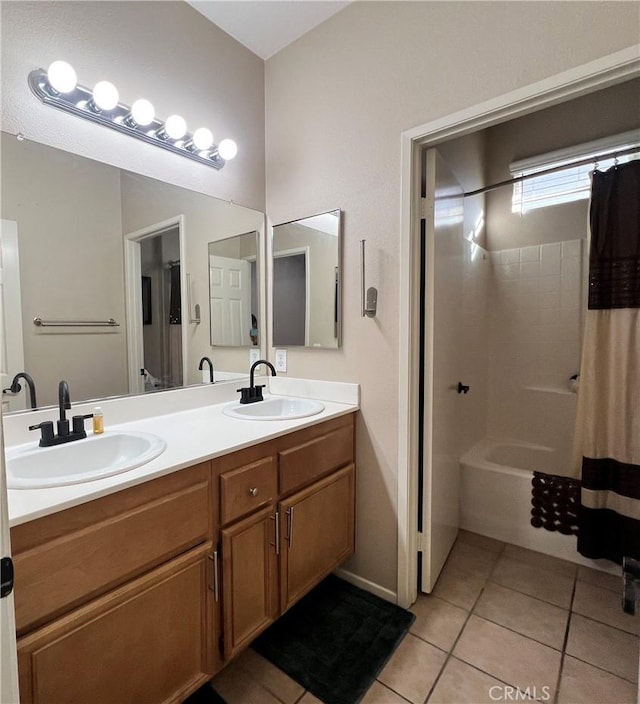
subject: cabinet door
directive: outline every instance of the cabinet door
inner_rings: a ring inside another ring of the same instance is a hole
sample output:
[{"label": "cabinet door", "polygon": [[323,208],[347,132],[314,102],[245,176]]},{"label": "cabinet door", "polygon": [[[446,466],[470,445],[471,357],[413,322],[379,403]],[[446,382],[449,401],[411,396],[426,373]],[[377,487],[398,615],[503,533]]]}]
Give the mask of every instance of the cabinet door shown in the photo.
[{"label": "cabinet door", "polygon": [[181,701],[200,684],[211,678],[214,620],[210,543],[188,553],[121,588],[36,631],[18,642],[21,704],[155,704]]},{"label": "cabinet door", "polygon": [[279,507],[282,534],[281,567],[281,610],[286,610],[354,551],[354,489],[355,467],[351,464],[339,471],[282,501]]},{"label": "cabinet door", "polygon": [[224,656],[229,658],[236,654],[272,622],[278,615],[276,523],[277,518],[272,505],[221,531],[222,541],[224,636]]}]

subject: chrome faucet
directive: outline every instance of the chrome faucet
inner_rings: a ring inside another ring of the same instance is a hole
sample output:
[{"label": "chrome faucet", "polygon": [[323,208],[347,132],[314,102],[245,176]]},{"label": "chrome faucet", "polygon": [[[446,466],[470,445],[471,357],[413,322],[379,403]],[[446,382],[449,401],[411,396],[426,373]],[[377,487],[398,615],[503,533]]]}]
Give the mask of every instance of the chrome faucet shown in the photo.
[{"label": "chrome faucet", "polygon": [[41,438],[39,444],[42,447],[46,447],[86,438],[86,432],[84,428],[84,420],[93,417],[93,414],[77,415],[72,417],[72,429],[69,428],[69,421],[66,417],[66,411],[71,409],[71,403],[68,383],[64,380],[59,382],[58,390],[59,410],[59,418],[57,422],[57,434],[54,434],[53,425],[53,421],[44,421],[35,425],[29,426],[29,430],[41,429]]},{"label": "chrome faucet", "polygon": [[263,364],[270,368],[273,376],[277,375],[274,366],[266,360],[258,360],[253,363],[250,369],[250,386],[241,388],[237,390],[241,395],[240,403],[245,404],[264,401],[262,391],[265,385],[254,385],[254,375],[255,369],[258,365]]},{"label": "chrome faucet", "polygon": [[209,377],[210,383],[214,384],[214,367],[212,362],[210,358],[205,356],[200,360],[199,364],[198,369],[202,371],[204,366],[205,361],[209,366]]},{"label": "chrome faucet", "polygon": [[35,385],[32,377],[27,372],[20,372],[14,376],[10,387],[3,389],[3,394],[18,394],[21,390],[21,385],[18,380],[22,379],[25,381],[28,387],[29,391],[30,405],[31,409],[37,408]]}]

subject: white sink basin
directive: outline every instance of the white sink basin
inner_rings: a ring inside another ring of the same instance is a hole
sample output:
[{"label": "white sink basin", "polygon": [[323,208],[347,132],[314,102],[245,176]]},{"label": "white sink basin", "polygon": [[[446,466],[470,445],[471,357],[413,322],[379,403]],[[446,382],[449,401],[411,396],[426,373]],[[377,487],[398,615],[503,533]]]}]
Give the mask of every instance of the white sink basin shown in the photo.
[{"label": "white sink basin", "polygon": [[151,433],[108,431],[101,435],[95,435],[61,445],[45,448],[34,445],[7,450],[6,455],[8,489],[35,489],[62,486],[96,480],[134,469],[156,458],[166,449],[166,442],[161,438]]},{"label": "white sink basin", "polygon": [[223,413],[230,417],[247,420],[290,420],[314,415],[323,411],[325,407],[323,403],[315,400],[289,397],[280,397],[270,396],[259,402],[248,404],[235,403],[227,406],[223,409]]}]

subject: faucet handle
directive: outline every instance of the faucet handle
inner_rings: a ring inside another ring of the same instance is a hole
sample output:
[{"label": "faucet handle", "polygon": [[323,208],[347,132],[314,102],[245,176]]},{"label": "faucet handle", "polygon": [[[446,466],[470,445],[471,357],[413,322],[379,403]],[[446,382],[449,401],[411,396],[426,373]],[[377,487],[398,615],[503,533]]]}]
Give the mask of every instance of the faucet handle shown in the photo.
[{"label": "faucet handle", "polygon": [[40,429],[41,433],[40,446],[45,447],[53,444],[54,438],[53,421],[44,421],[38,424],[34,425],[28,427],[29,431]]},{"label": "faucet handle", "polygon": [[92,413],[91,414],[81,415],[77,415],[72,417],[72,432],[75,434],[84,434],[86,437],[86,433],[84,425],[84,420],[94,417]]}]

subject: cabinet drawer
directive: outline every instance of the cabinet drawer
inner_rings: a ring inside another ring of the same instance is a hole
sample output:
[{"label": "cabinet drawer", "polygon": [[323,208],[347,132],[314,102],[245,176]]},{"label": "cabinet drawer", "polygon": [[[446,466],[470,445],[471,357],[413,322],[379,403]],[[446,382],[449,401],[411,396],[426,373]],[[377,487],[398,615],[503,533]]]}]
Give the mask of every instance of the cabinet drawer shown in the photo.
[{"label": "cabinet drawer", "polygon": [[221,524],[226,524],[263,506],[277,497],[277,473],[275,457],[266,457],[256,461],[220,475],[221,505]]},{"label": "cabinet drawer", "polygon": [[[127,506],[128,495],[141,502],[146,495],[147,501],[116,512],[103,510],[104,503],[112,505],[117,494],[68,510],[69,518],[61,514],[35,521],[44,532],[41,542],[15,555],[15,606],[18,633],[23,633],[51,618],[65,612],[208,539],[210,530],[209,465],[184,471],[184,476],[163,478],[149,483],[123,492],[122,505]],[[55,535],[61,522],[67,520],[67,530],[49,540],[45,538],[48,528]],[[173,489],[170,493],[157,495],[165,486]]]},{"label": "cabinet drawer", "polygon": [[353,461],[354,447],[354,433],[352,423],[312,440],[279,452],[280,482],[280,494],[285,494]]}]

